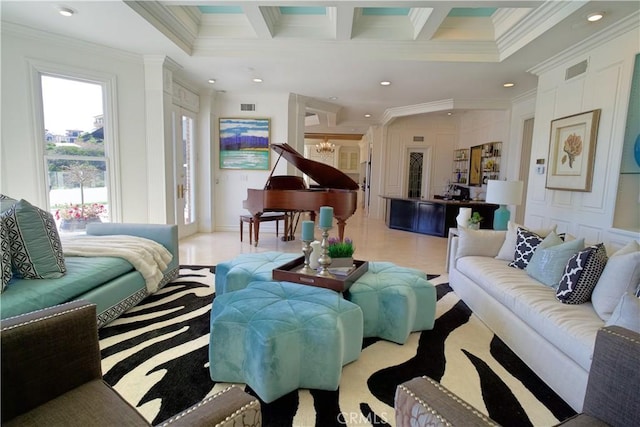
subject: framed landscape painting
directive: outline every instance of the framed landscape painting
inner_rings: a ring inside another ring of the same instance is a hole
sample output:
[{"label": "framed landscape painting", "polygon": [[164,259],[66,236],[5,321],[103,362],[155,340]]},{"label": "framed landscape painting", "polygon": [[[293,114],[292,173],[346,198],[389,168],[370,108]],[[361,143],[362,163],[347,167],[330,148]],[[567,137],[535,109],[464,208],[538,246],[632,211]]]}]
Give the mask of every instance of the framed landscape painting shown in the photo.
[{"label": "framed landscape painting", "polygon": [[266,118],[219,118],[220,169],[270,170],[270,119]]},{"label": "framed landscape painting", "polygon": [[551,122],[551,128],[549,158],[549,163],[547,174],[546,188],[573,191],[591,191],[597,135],[600,113],[598,109],[557,119]]}]

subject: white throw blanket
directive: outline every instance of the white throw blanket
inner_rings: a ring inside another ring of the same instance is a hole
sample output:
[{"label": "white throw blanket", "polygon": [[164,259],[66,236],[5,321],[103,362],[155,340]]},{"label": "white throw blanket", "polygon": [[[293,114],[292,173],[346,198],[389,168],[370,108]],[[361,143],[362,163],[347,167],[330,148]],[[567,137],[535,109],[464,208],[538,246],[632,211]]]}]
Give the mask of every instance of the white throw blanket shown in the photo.
[{"label": "white throw blanket", "polygon": [[81,235],[77,236],[61,236],[63,251],[66,256],[99,257],[120,257],[131,263],[134,267],[145,279],[148,292],[152,293],[158,290],[158,286],[163,277],[163,273],[173,256],[164,246],[152,240],[135,236],[123,235],[95,236],[89,235]]}]

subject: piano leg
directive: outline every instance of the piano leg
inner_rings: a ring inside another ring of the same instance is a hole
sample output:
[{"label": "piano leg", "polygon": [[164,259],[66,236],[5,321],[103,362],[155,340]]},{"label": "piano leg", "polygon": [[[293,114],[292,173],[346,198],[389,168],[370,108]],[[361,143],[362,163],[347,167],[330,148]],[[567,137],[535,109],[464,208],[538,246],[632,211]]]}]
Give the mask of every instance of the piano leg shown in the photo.
[{"label": "piano leg", "polygon": [[290,241],[295,240],[295,230],[297,225],[297,221],[295,219],[296,211],[290,212],[285,212],[285,231],[282,237],[281,241]]},{"label": "piano leg", "polygon": [[341,219],[337,218],[338,228],[339,237],[340,241],[343,241],[344,239],[344,232],[346,224],[346,220]]},{"label": "piano leg", "polygon": [[260,215],[254,215],[253,218],[253,222],[254,242],[254,246],[257,247],[258,245],[259,234],[260,220]]}]

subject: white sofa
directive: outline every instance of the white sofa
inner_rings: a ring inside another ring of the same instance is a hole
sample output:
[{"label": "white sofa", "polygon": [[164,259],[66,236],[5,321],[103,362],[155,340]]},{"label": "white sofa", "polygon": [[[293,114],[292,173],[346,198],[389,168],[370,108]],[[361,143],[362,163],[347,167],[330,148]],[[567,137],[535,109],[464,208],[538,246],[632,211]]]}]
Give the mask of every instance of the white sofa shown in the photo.
[{"label": "white sofa", "polygon": [[[459,230],[460,235],[451,240],[449,280],[451,287],[482,321],[500,337],[524,362],[573,408],[579,413],[582,408],[597,330],[606,325],[620,324],[622,304],[618,302],[630,291],[636,292],[640,276],[640,254],[637,242],[632,242],[620,251],[619,258],[609,258],[593,293],[593,297],[599,296],[595,309],[592,301],[575,305],[562,303],[556,297],[556,290],[529,276],[526,270],[510,267],[505,255],[513,244],[515,251],[514,225],[510,224],[510,232],[487,230]],[[639,300],[635,295],[631,295],[632,312],[626,311],[624,322],[636,324],[636,331],[640,329]]]}]

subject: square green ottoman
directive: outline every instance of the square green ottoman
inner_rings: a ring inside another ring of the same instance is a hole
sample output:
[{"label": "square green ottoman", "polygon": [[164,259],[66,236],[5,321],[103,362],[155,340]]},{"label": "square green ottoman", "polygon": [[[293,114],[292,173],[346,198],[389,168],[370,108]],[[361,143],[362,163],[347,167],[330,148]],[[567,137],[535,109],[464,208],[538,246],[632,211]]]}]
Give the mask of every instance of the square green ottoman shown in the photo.
[{"label": "square green ottoman", "polygon": [[426,274],[416,269],[401,267],[389,262],[369,262],[368,271],[353,283],[345,297],[362,308],[364,319],[364,337],[377,337],[404,345],[411,332],[432,329],[435,321],[436,293],[435,287],[426,280]]},{"label": "square green ottoman", "polygon": [[234,291],[245,288],[248,284],[254,281],[272,281],[272,270],[294,259],[300,257],[300,254],[293,253],[271,252],[260,253],[242,254],[231,260],[220,263],[216,266],[215,279],[215,292],[218,296],[230,291]]},{"label": "square green ottoman", "polygon": [[211,379],[218,382],[245,383],[251,387],[264,402],[268,403],[299,388],[334,390],[338,388],[343,366],[357,359],[361,353],[363,324],[361,308],[342,298],[341,294],[328,289],[285,282],[252,282],[246,288],[215,297],[212,308],[209,351],[210,373]]}]

